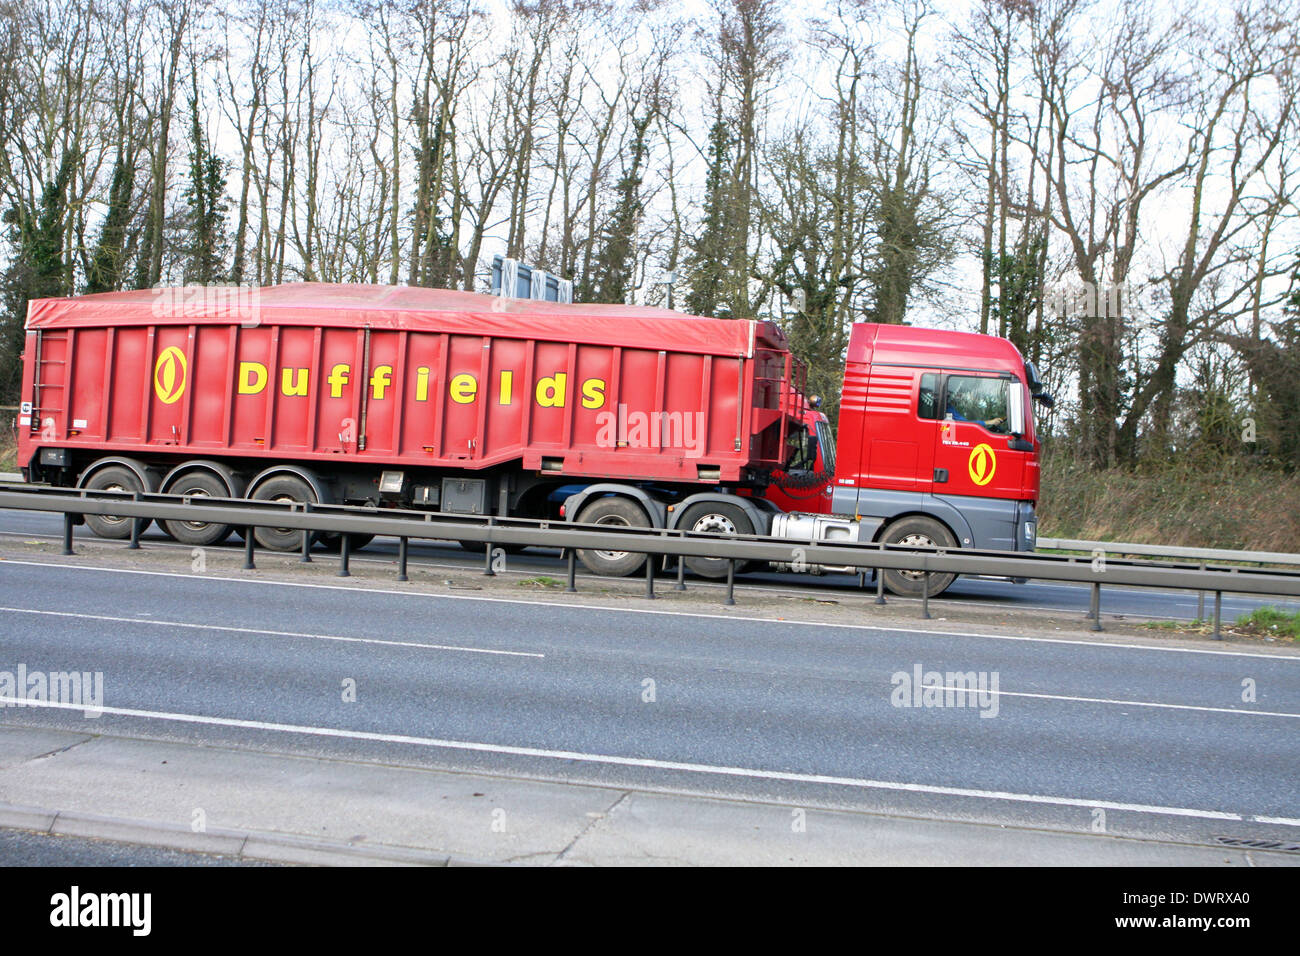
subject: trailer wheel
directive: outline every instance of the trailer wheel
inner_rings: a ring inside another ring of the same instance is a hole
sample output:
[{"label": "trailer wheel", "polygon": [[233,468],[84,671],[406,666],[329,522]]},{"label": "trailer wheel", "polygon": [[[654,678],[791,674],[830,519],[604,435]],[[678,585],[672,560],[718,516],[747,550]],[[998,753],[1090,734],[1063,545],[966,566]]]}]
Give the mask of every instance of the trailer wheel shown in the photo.
[{"label": "trailer wheel", "polygon": [[[682,515],[676,529],[698,533],[711,533],[729,536],[753,534],[754,530],[752,521],[742,508],[722,502],[705,502],[690,505]],[[694,573],[707,578],[719,579],[727,576],[729,559],[692,556],[685,558],[686,567]],[[738,561],[737,570],[743,565]]]},{"label": "trailer wheel", "polygon": [[[128,467],[114,465],[102,469],[94,473],[84,486],[87,490],[98,491],[103,490],[114,491],[139,492],[144,490],[138,476]],[[86,514],[85,519],[86,524],[97,536],[112,539],[125,539],[131,536],[131,519],[123,516],[99,515]],[[152,521],[142,521],[141,534],[149,527]]]},{"label": "trailer wheel", "polygon": [[[887,544],[955,548],[958,544],[949,530],[937,520],[923,516],[910,516],[899,519],[887,527],[880,540]],[[883,572],[885,586],[894,594],[906,597],[921,597],[924,584],[924,572],[889,569]],[[929,577],[928,594],[932,597],[941,593],[949,587],[958,576],[953,573],[940,573],[932,572]]]},{"label": "trailer wheel", "polygon": [[[341,551],[343,534],[334,532],[326,532],[320,534],[317,541],[325,551],[336,553]],[[350,534],[350,550],[354,552],[360,550],[373,541],[375,534]]]},{"label": "trailer wheel", "polygon": [[[604,525],[613,528],[650,527],[650,520],[642,508],[628,498],[609,496],[597,499],[583,508],[576,520],[580,523]],[[646,555],[634,552],[602,550],[598,549],[578,549],[576,553],[579,560],[594,573],[605,576],[628,576],[636,573],[644,567]]]},{"label": "trailer wheel", "polygon": [[[293,475],[282,474],[270,478],[259,484],[250,497],[254,500],[285,502],[289,501],[317,503],[315,493],[306,481]],[[284,528],[256,527],[253,533],[257,544],[269,550],[291,552],[301,548],[302,531],[298,529]]]},{"label": "trailer wheel", "polygon": [[[170,520],[161,522],[162,529],[179,543],[197,546],[212,546],[223,542],[233,531],[231,525],[212,522]],[[185,495],[195,497],[229,497],[229,491],[220,479],[206,471],[189,471],[172,480],[165,490],[167,494]]]}]

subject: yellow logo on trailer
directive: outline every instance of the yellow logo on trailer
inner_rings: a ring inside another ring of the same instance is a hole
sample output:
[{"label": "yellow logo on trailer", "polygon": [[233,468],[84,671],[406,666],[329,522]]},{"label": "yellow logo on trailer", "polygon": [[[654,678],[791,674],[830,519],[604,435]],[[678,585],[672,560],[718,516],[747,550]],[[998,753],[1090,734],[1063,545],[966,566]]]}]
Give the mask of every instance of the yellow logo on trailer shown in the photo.
[{"label": "yellow logo on trailer", "polygon": [[989,483],[993,477],[996,469],[996,457],[992,448],[987,443],[981,443],[972,450],[968,460],[968,471],[972,481],[979,486],[983,486]]},{"label": "yellow logo on trailer", "polygon": [[154,373],[154,386],[156,395],[161,402],[169,405],[178,401],[184,391],[187,380],[187,360],[184,353],[178,348],[173,346],[163,350],[156,361]]}]

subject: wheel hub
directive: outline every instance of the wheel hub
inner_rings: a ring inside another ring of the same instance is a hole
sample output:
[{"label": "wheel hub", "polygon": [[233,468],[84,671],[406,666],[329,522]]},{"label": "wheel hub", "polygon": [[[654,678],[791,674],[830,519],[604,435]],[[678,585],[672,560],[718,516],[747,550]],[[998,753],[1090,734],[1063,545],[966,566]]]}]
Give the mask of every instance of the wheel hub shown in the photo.
[{"label": "wheel hub", "polygon": [[[936,546],[934,540],[927,535],[915,532],[905,536],[895,543],[904,546],[915,546],[932,547]],[[910,580],[919,580],[926,574],[920,571],[904,570],[898,570],[896,573]]]},{"label": "wheel hub", "polygon": [[[593,549],[594,553],[602,560],[612,562],[620,561],[629,554],[625,551],[616,551],[597,549]],[[607,515],[594,522],[598,525],[610,526],[631,527],[630,523],[620,515]]]},{"label": "wheel hub", "polygon": [[725,514],[714,513],[701,516],[692,527],[692,532],[725,534],[734,535],[737,531],[735,524]]},{"label": "wheel hub", "polygon": [[[208,526],[209,522],[193,521],[182,522],[186,528],[196,532],[203,532]],[[201,488],[192,488],[179,492],[183,495],[191,497],[209,497],[208,492]]]}]

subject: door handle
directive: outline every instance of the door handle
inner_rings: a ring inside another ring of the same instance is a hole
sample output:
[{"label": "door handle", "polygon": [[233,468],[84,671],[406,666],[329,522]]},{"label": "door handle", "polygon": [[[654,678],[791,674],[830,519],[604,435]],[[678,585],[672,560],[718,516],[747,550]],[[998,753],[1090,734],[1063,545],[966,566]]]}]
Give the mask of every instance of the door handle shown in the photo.
[{"label": "door handle", "polygon": [[946,483],[949,479],[949,474],[947,469],[941,468],[935,468],[933,474],[933,481],[936,483]]}]

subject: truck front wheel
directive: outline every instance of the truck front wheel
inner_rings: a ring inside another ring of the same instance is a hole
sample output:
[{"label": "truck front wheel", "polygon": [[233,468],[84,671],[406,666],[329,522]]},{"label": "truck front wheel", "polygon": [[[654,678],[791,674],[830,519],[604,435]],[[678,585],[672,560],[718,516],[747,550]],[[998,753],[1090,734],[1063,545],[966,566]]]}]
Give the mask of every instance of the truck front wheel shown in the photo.
[{"label": "truck front wheel", "polygon": [[[641,507],[629,499],[611,496],[597,499],[583,508],[576,520],[580,523],[609,526],[613,530],[634,527],[650,527],[649,518]],[[634,552],[590,549],[578,549],[576,554],[585,566],[594,573],[605,576],[628,576],[636,573],[644,567],[646,555]]]},{"label": "truck front wheel", "polygon": [[[949,530],[937,520],[923,516],[910,516],[899,519],[887,527],[880,540],[890,545],[955,548],[957,543]],[[905,597],[921,597],[924,585],[925,572],[890,569],[883,571],[885,585],[893,594]],[[956,574],[931,572],[929,576],[928,589],[929,596],[938,595],[948,588],[956,578]]]}]

